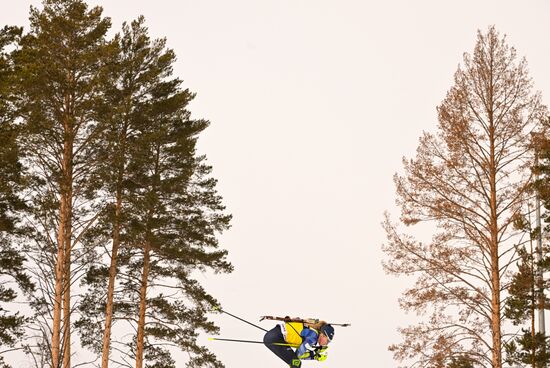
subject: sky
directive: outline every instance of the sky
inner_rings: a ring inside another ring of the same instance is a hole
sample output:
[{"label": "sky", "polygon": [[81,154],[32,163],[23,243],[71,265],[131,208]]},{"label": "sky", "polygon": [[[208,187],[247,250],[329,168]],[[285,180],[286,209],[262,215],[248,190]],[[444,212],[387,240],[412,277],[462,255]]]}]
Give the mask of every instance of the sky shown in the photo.
[{"label": "sky", "polygon": [[[386,347],[401,340],[397,330],[415,319],[399,310],[397,299],[411,281],[386,275],[383,270],[381,246],[386,240],[381,226],[384,210],[398,218],[392,175],[402,169],[402,157],[412,157],[422,131],[435,131],[437,123],[436,109],[453,83],[453,76],[465,52],[472,53],[478,31],[494,25],[529,63],[530,74],[545,103],[550,105],[549,1],[427,0],[352,1],[348,0],[156,0],[89,0],[88,4],[103,6],[105,15],[112,18],[114,32],[120,30],[122,23],[144,15],[152,37],[164,37],[178,57],[174,73],[184,80],[184,86],[197,94],[190,106],[192,117],[208,119],[212,124],[199,139],[199,152],[207,156],[228,210],[233,216],[232,228],[219,237],[221,247],[227,250],[236,271],[228,275],[202,274],[198,279],[226,310],[270,330],[274,322],[257,322],[262,315],[314,317],[337,323],[352,323],[351,327],[337,328],[326,363],[306,362],[302,367],[398,366]],[[261,345],[208,341],[206,335],[200,338],[228,368],[285,367],[281,361]],[[212,316],[222,329],[219,337],[262,340],[263,332],[223,314]],[[39,6],[41,1],[1,1],[0,24],[27,25],[29,5]]]}]

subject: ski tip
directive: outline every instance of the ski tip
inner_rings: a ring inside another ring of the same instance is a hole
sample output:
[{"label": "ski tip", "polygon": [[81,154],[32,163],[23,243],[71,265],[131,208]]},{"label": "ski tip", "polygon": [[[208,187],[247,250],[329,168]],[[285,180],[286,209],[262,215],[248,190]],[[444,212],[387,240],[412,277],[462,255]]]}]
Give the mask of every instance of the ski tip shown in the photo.
[{"label": "ski tip", "polygon": [[212,337],[208,337],[208,340],[212,341],[216,339]]},{"label": "ski tip", "polygon": [[217,305],[216,305],[212,307],[212,311],[221,311],[221,306]]}]

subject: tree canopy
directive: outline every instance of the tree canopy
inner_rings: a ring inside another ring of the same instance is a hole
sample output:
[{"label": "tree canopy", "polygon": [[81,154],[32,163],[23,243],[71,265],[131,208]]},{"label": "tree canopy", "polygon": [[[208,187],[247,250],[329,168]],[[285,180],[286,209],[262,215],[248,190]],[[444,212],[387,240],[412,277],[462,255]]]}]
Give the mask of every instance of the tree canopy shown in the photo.
[{"label": "tree canopy", "polygon": [[[174,51],[166,47],[166,39],[150,40],[143,16],[123,26],[122,33],[109,37],[111,22],[100,7],[89,7],[84,0],[44,0],[41,8],[30,7],[30,29],[26,32],[16,27],[5,27],[0,33],[0,240],[0,345],[25,349],[37,366],[71,368],[79,344],[73,338],[75,331],[80,334],[81,344],[95,352],[105,368],[113,361],[130,366],[175,366],[174,351],[188,352],[190,367],[223,366],[211,352],[196,343],[199,331],[214,332],[218,329],[207,317],[210,307],[219,303],[196,280],[196,272],[232,272],[232,266],[227,260],[227,251],[219,248],[217,236],[229,228],[231,216],[226,212],[205,156],[196,152],[197,139],[210,123],[204,119],[192,119],[188,105],[195,95],[183,86],[183,81],[173,75]],[[2,308],[18,297],[25,296],[34,312],[33,319]],[[135,335],[111,333],[114,323],[126,324]]]},{"label": "tree canopy", "polygon": [[538,93],[533,93],[525,59],[518,59],[515,52],[493,26],[485,33],[479,31],[473,53],[464,55],[464,61],[455,74],[454,83],[437,110],[439,122],[436,134],[425,132],[420,139],[415,158],[403,161],[405,174],[395,176],[397,203],[401,210],[400,223],[410,226],[420,223],[432,223],[434,231],[431,241],[423,242],[401,232],[398,225],[387,217],[384,224],[388,240],[384,247],[387,257],[384,268],[390,273],[416,275],[415,285],[405,292],[400,302],[403,309],[431,314],[427,322],[401,329],[405,341],[391,347],[397,359],[405,361],[411,359],[422,366],[440,367],[451,363],[452,358],[463,357],[476,366],[502,368],[503,310],[507,297],[510,272],[518,260],[517,245],[526,241],[524,232],[514,227],[515,220],[527,212],[532,198],[529,188],[533,180],[531,168],[535,161],[530,145],[532,132],[542,131],[542,122],[547,113]]}]

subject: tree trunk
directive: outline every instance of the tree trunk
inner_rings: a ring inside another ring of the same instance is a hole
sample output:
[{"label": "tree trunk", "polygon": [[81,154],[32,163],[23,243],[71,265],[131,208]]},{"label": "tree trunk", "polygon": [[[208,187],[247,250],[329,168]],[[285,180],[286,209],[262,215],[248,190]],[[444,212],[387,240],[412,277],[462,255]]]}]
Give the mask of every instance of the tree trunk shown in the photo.
[{"label": "tree trunk", "polygon": [[498,249],[498,243],[492,241],[492,245],[495,249],[491,249],[492,266],[491,264],[492,278],[492,303],[491,301],[492,309],[491,314],[492,322],[491,320],[492,330],[492,364],[493,368],[502,368],[501,341],[501,317],[500,308],[501,304],[500,295],[500,281],[499,272]]},{"label": "tree trunk", "polygon": [[145,241],[144,254],[143,269],[140,292],[140,299],[139,316],[137,338],[136,368],[143,368],[144,343],[145,317],[146,309],[146,302],[147,286],[150,264],[150,243],[148,239]]},{"label": "tree trunk", "polygon": [[[116,195],[116,202],[114,223],[113,232],[113,242],[111,256],[111,261],[109,271],[109,280],[107,296],[106,309],[105,313],[106,315],[105,327],[103,340],[102,357],[102,368],[108,368],[109,361],[110,345],[113,310],[113,305],[115,281],[118,250],[120,242],[120,221],[122,202],[122,191],[119,186]],[[119,175],[119,184],[121,183],[121,175]]]},{"label": "tree trunk", "polygon": [[71,237],[72,233],[72,195],[71,184],[69,187],[69,192],[67,195],[67,200],[66,213],[64,216],[67,222],[65,227],[64,256],[65,265],[64,269],[63,288],[63,325],[64,329],[63,334],[63,368],[71,368],[71,358],[71,261],[72,241]]},{"label": "tree trunk", "polygon": [[[501,341],[501,316],[500,309],[501,305],[500,294],[500,281],[499,262],[496,218],[493,218],[493,224],[491,224],[491,266],[492,288],[491,315],[492,337],[492,364],[493,368],[502,368]],[[493,198],[497,197],[491,192],[491,202],[497,203]],[[491,210],[492,212],[494,207],[496,210],[496,206],[491,205]]]},{"label": "tree trunk", "polygon": [[490,149],[489,176],[490,194],[490,244],[492,296],[491,303],[492,347],[492,362],[493,368],[502,368],[502,358],[501,345],[502,341],[501,330],[501,304],[500,291],[501,287],[499,253],[499,243],[498,234],[499,228],[498,224],[497,193],[497,170],[495,142],[495,132],[494,119],[492,107],[493,102],[493,70],[491,65],[489,72],[489,78],[488,104],[489,108],[488,115],[489,124],[488,128]]},{"label": "tree trunk", "polygon": [[[63,244],[64,244],[65,222],[61,216],[60,218],[58,229],[58,242],[57,257],[55,269],[55,290],[53,312],[52,341],[51,345],[52,353],[52,368],[59,368],[60,348],[61,315],[62,304],[63,286],[64,247]],[[61,196],[60,205],[60,212],[62,215],[65,211],[65,199]]]},{"label": "tree trunk", "polygon": [[[61,192],[60,196],[64,198],[65,205],[62,211],[60,211],[60,221],[65,223],[62,235],[64,238],[64,243],[62,249],[64,253],[63,274],[62,285],[63,283],[63,368],[70,368],[71,348],[71,295],[70,291],[71,287],[71,270],[72,232],[72,212],[73,190],[73,169],[74,129],[72,123],[73,112],[72,105],[73,98],[69,93],[65,97],[64,107],[65,113],[63,124],[64,128],[63,157]],[[72,81],[70,73],[68,79]]]}]

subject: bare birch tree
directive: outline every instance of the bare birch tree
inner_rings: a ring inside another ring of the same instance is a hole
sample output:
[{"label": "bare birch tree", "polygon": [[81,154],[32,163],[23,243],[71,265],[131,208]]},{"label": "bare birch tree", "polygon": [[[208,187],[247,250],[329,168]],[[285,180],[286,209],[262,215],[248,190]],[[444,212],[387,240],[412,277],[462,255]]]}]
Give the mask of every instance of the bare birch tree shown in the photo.
[{"label": "bare birch tree", "polygon": [[414,159],[404,160],[404,174],[395,176],[397,203],[401,210],[400,222],[408,226],[423,223],[432,223],[434,231],[431,241],[422,242],[404,233],[386,216],[384,223],[388,241],[383,248],[387,256],[384,267],[391,274],[415,275],[417,281],[400,298],[401,308],[428,316],[426,321],[400,330],[405,341],[390,347],[397,360],[412,361],[415,367],[446,367],[458,358],[476,367],[502,368],[503,311],[511,269],[517,260],[516,246],[524,240],[524,233],[514,227],[514,220],[524,212],[530,195],[527,189],[531,181],[532,154],[529,146],[531,133],[540,129],[540,122],[546,111],[538,93],[533,93],[525,59],[517,60],[515,49],[508,46],[505,39],[491,26],[486,33],[479,32],[473,54],[466,54],[455,75],[454,84],[437,110],[439,123],[436,134],[423,133]]}]

